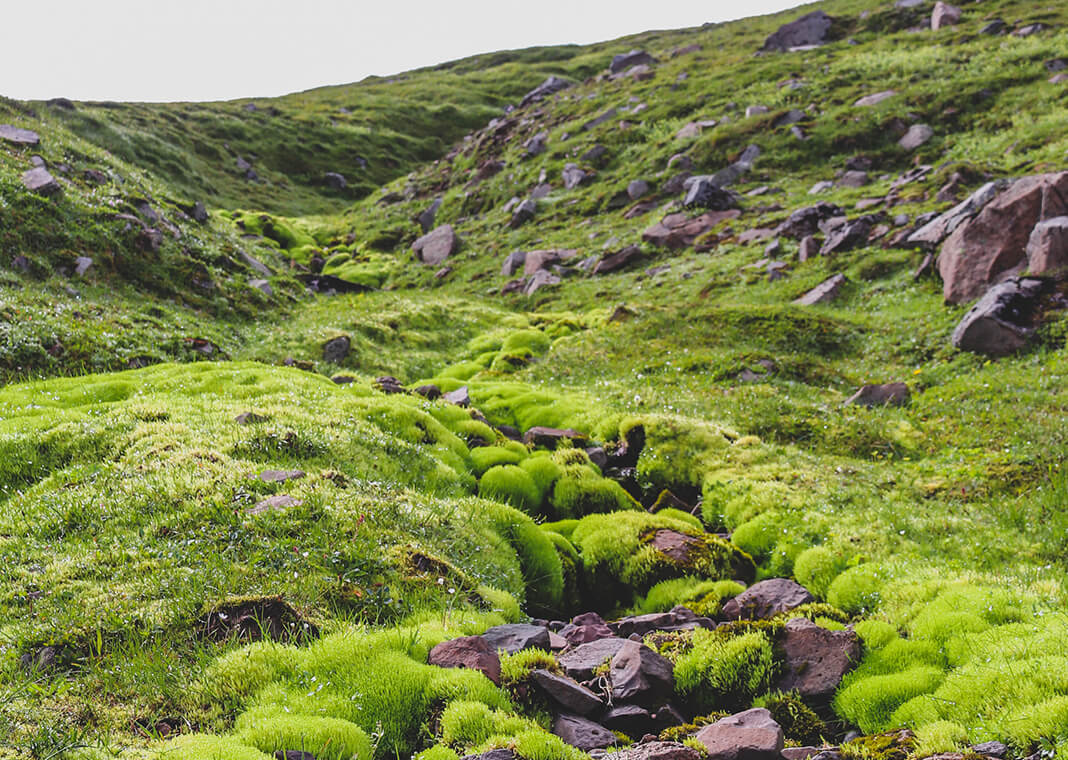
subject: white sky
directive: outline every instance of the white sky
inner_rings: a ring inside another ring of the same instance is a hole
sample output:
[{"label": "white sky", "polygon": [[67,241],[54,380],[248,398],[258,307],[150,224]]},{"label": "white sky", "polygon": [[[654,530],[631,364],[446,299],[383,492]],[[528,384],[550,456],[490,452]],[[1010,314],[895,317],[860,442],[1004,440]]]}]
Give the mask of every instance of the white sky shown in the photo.
[{"label": "white sky", "polygon": [[224,99],[278,95],[325,85],[351,83],[372,74],[387,75],[480,53],[541,45],[597,42],[652,29],[672,29],[773,12],[798,5],[798,0],[682,0],[534,0],[523,3],[482,0],[47,0],[0,0],[0,95],[21,99],[43,99],[62,96],[77,100],[160,101]]}]

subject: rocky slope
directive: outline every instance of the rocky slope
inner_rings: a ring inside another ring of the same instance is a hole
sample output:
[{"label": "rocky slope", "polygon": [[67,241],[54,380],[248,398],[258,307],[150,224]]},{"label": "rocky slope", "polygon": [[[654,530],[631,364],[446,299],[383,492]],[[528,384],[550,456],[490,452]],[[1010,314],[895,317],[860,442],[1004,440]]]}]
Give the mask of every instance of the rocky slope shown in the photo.
[{"label": "rocky slope", "polygon": [[1068,179],[1066,15],[1058,6],[999,0],[963,4],[838,0],[774,16],[598,44],[497,54],[372,82],[252,103],[147,105],[0,102],[0,621],[0,757],[353,758],[581,758],[761,758],[1052,757],[1068,748],[1064,434]]}]

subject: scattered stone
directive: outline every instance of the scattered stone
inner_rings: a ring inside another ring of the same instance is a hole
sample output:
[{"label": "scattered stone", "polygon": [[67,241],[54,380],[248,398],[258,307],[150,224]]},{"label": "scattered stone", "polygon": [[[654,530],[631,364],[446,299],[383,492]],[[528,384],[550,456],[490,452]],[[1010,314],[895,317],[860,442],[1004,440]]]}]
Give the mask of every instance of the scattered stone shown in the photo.
[{"label": "scattered stone", "polygon": [[670,214],[643,232],[642,239],[652,245],[674,249],[687,247],[693,244],[696,239],[724,221],[738,218],[741,212],[735,209],[724,211],[710,212],[692,218],[683,213]]},{"label": "scattered stone", "polygon": [[915,124],[910,127],[906,133],[898,142],[899,146],[904,149],[909,151],[917,149],[930,140],[934,135],[934,130],[929,126],[925,124]]},{"label": "scattered stone", "polygon": [[270,284],[266,279],[251,279],[249,282],[249,286],[260,291],[265,295],[268,296],[273,296],[273,289]]},{"label": "scattered stone", "polygon": [[351,347],[351,341],[349,337],[343,335],[331,339],[323,345],[323,359],[328,362],[335,363],[340,363],[349,355]]},{"label": "scattered stone", "polygon": [[858,664],[861,656],[861,643],[857,634],[850,630],[830,631],[804,618],[796,618],[787,622],[779,642],[784,654],[783,671],[776,688],[784,692],[797,691],[803,698],[821,701],[832,697],[843,677]]},{"label": "scattered stone", "polygon": [[629,638],[635,635],[643,637],[647,634],[656,631],[673,631],[692,630],[698,628],[715,628],[715,622],[710,618],[699,616],[689,609],[682,606],[677,606],[668,612],[656,613],[625,617],[609,625],[618,637]]},{"label": "scattered stone", "polygon": [[146,227],[141,229],[138,234],[136,240],[137,245],[142,251],[149,252],[154,252],[160,249],[164,240],[161,231],[155,228],[150,228]]},{"label": "scattered stone", "polygon": [[869,218],[863,217],[853,221],[847,221],[829,229],[826,240],[820,251],[820,255],[828,255],[850,251],[865,245],[868,241],[872,226]]},{"label": "scattered stone", "polygon": [[976,754],[984,755],[1002,760],[1009,754],[1009,747],[1000,741],[990,741],[980,744],[975,745],[971,748]]},{"label": "scattered stone", "polygon": [[591,130],[609,121],[618,115],[618,108],[611,108],[599,116],[598,116],[582,124],[580,130],[584,132]]},{"label": "scattered stone", "polygon": [[[101,171],[93,169],[87,169],[83,171],[83,179],[90,184],[99,186],[105,184],[109,181],[108,175]],[[205,211],[205,218],[206,216],[206,209]]]},{"label": "scattered stone", "polygon": [[1046,29],[1045,25],[1041,23],[1032,23],[1022,27],[1013,32],[1013,36],[1022,37],[1029,37]]},{"label": "scattered stone", "polygon": [[433,229],[437,213],[440,209],[444,200],[438,196],[431,204],[431,205],[418,214],[415,220],[419,223],[424,234],[428,233]]},{"label": "scattered stone", "polygon": [[808,193],[811,195],[817,195],[833,189],[834,185],[833,181],[824,180],[816,183],[809,189]]},{"label": "scattered stone", "polygon": [[949,4],[939,0],[934,7],[931,18],[931,28],[933,32],[946,27],[956,25],[960,20],[962,16],[962,10],[958,7]]},{"label": "scattered stone", "polygon": [[642,50],[632,50],[627,53],[614,56],[609,67],[610,72],[614,74],[619,73],[638,65],[645,64],[654,64],[658,62],[653,56]]},{"label": "scattered stone", "polygon": [[855,107],[871,107],[897,95],[897,91],[893,90],[885,90],[871,95],[865,96],[857,100],[854,104]]},{"label": "scattered stone", "polygon": [[537,87],[526,94],[521,101],[519,107],[524,108],[549,96],[572,86],[571,82],[565,79],[554,76],[549,76],[544,82]]},{"label": "scattered stone", "polygon": [[573,189],[589,179],[591,175],[574,163],[568,163],[562,171],[562,178],[565,189]]},{"label": "scattered stone", "polygon": [[864,385],[844,403],[848,405],[857,405],[870,407],[883,406],[906,406],[910,400],[910,392],[906,383],[897,383]]},{"label": "scattered stone", "polygon": [[833,203],[821,202],[816,205],[799,209],[793,212],[775,231],[775,235],[799,239],[814,235],[820,231],[820,225],[827,220],[837,217],[844,216],[844,211]]},{"label": "scattered stone", "polygon": [[543,153],[547,150],[548,132],[540,132],[527,140],[523,144],[527,157],[534,157]]},{"label": "scattered stone", "polygon": [[724,211],[738,208],[738,201],[734,195],[713,182],[711,178],[698,176],[687,179],[688,191],[683,204],[688,208],[702,208],[714,211]]},{"label": "scattered stone", "polygon": [[426,385],[419,386],[412,391],[417,395],[421,396],[429,400],[435,400],[442,397],[442,392],[438,386],[434,384],[428,384]]},{"label": "scattered stone", "polygon": [[802,262],[809,260],[819,254],[822,245],[819,239],[812,235],[808,235],[800,241],[798,259]]},{"label": "scattered stone", "polygon": [[560,284],[562,281],[560,276],[544,269],[536,272],[528,278],[522,289],[525,296],[530,297],[534,295],[541,288]]},{"label": "scattered stone", "polygon": [[85,256],[76,257],[75,264],[75,275],[82,276],[93,266],[93,259]]},{"label": "scattered stone", "polygon": [[[695,749],[679,743],[659,741],[652,741],[638,744],[631,748],[620,752],[606,754],[601,760],[701,760],[701,756]],[[642,732],[634,728],[645,723],[640,717],[636,717],[634,723],[622,724],[619,730],[624,730],[629,736],[637,736]],[[604,719],[605,726],[612,727],[609,723],[607,714]],[[623,710],[631,706],[625,706],[616,709]]]},{"label": "scattered stone", "polygon": [[575,617],[558,632],[571,646],[576,646],[601,639],[615,636],[614,632],[597,613],[586,613]]},{"label": "scattered stone", "polygon": [[430,665],[446,668],[466,668],[480,671],[495,684],[500,685],[501,665],[496,649],[481,636],[466,636],[440,642],[430,650],[428,661]]},{"label": "scattered stone", "polygon": [[259,424],[267,421],[270,419],[268,416],[262,415],[252,412],[245,412],[235,416],[234,421],[239,425]]},{"label": "scattered stone", "polygon": [[513,252],[506,257],[501,269],[501,275],[509,277],[513,276],[522,269],[524,268],[526,257],[526,252],[518,250]]},{"label": "scattered stone", "polygon": [[1032,275],[1044,274],[1063,275],[1068,268],[1068,216],[1058,216],[1039,222],[1033,229],[1026,248],[1027,270]]},{"label": "scattered stone", "polygon": [[612,746],[617,743],[617,737],[610,731],[600,725],[580,716],[563,714],[556,717],[553,723],[552,732],[565,742],[585,752],[596,749],[602,749]]},{"label": "scattered stone", "polygon": [[574,257],[578,252],[573,249],[549,249],[547,250],[537,250],[526,252],[524,256],[523,270],[526,275],[532,275],[541,270],[545,270],[553,265]]},{"label": "scattered stone", "polygon": [[1032,320],[1044,288],[1041,280],[1013,278],[992,287],[963,318],[952,334],[953,345],[962,350],[998,357],[1011,354],[1023,347],[1034,331]]},{"label": "scattered stone", "polygon": [[870,177],[866,171],[852,170],[845,172],[838,181],[839,186],[855,188],[859,188],[870,184]]},{"label": "scattered stone", "polygon": [[374,381],[373,385],[387,395],[404,394],[408,392],[397,378],[390,376],[380,376]]},{"label": "scattered stone", "polygon": [[281,750],[281,749],[274,752],[273,757],[277,760],[316,760],[316,757],[312,753],[301,750]]},{"label": "scattered stone", "polygon": [[822,45],[827,39],[827,35],[833,25],[833,19],[821,10],[812,12],[784,25],[766,39],[762,51],[786,51],[792,48]]},{"label": "scattered stone", "polygon": [[641,250],[638,245],[631,245],[616,252],[608,254],[601,258],[593,268],[592,274],[605,274],[620,270],[630,265],[642,257]]},{"label": "scattered stone", "polygon": [[61,188],[57,180],[43,167],[37,167],[24,172],[21,176],[21,180],[25,188],[30,191],[43,195],[51,195],[59,192]]},{"label": "scattered stone", "polygon": [[558,662],[568,676],[578,681],[590,681],[594,676],[594,671],[614,657],[629,640],[621,638],[609,637],[585,643],[559,656]]},{"label": "scattered stone", "polygon": [[338,190],[342,190],[348,187],[347,179],[341,174],[337,172],[328,172],[323,175],[323,181],[326,186],[332,189]]},{"label": "scattered stone", "polygon": [[535,648],[549,650],[549,643],[548,628],[527,624],[517,623],[496,626],[487,630],[482,636],[494,651],[502,650],[509,654],[513,654],[524,649]]},{"label": "scattered stone", "polygon": [[542,448],[555,449],[561,440],[566,439],[577,442],[587,440],[588,436],[573,429],[558,429],[541,426],[536,426],[527,430],[523,437],[524,444]]},{"label": "scattered stone", "polygon": [[303,505],[302,501],[286,494],[276,494],[258,502],[255,506],[246,511],[250,515],[258,515],[269,511]]},{"label": "scattered stone", "polygon": [[535,200],[529,198],[520,202],[513,212],[509,225],[513,229],[518,227],[533,219],[537,210],[537,204]]},{"label": "scattered stone", "polygon": [[639,179],[630,182],[627,187],[627,194],[631,201],[637,200],[649,193],[651,188],[647,181]]},{"label": "scattered stone", "polygon": [[801,585],[791,580],[783,578],[775,578],[756,583],[724,604],[721,612],[724,617],[730,620],[747,619],[766,619],[808,603],[814,602],[815,598]]},{"label": "scattered stone", "polygon": [[306,473],[301,470],[265,470],[258,474],[256,477],[263,482],[270,483],[278,483],[305,478]]},{"label": "scattered stone", "polygon": [[768,113],[770,109],[768,107],[761,105],[754,105],[746,108],[745,114],[746,118],[750,118],[756,116]]},{"label": "scattered stone", "polygon": [[1006,33],[1008,29],[1008,26],[1004,20],[997,18],[987,23],[981,28],[979,33],[985,35],[1001,35]]},{"label": "scattered stone", "polygon": [[[600,721],[602,725],[611,730],[624,732],[631,736],[638,736],[657,731],[657,724],[652,714],[644,708],[637,705],[619,705],[613,707],[602,716]],[[632,757],[628,751],[606,756],[605,760],[609,758],[623,760],[627,757]],[[646,747],[651,745],[640,745]]]},{"label": "scattered stone", "polygon": [[1068,73],[1060,73],[1051,77],[1048,81],[1052,84],[1060,84],[1068,82]]},{"label": "scattered stone", "polygon": [[569,711],[582,716],[588,716],[603,709],[605,705],[602,699],[587,688],[572,679],[558,676],[545,669],[536,669],[531,674],[533,680],[544,693]]},{"label": "scattered stone", "polygon": [[453,391],[442,394],[442,400],[449,403],[462,407],[469,407],[471,403],[468,387],[465,385]]},{"label": "scattered stone", "polygon": [[436,228],[431,232],[417,239],[411,246],[417,260],[426,265],[438,266],[459,249],[460,240],[451,225],[446,224]]},{"label": "scattered stone", "polygon": [[801,297],[793,301],[794,304],[807,306],[819,304],[828,303],[836,299],[847,280],[843,274],[839,273],[834,275]]},{"label": "scattered stone", "polygon": [[627,640],[619,649],[611,661],[609,676],[612,685],[611,692],[613,701],[634,703],[649,708],[658,706],[669,700],[673,692],[673,667],[670,661],[639,642]]},{"label": "scattered stone", "polygon": [[596,144],[581,155],[580,158],[583,162],[594,164],[599,164],[603,158],[607,155],[608,150],[604,145]]},{"label": "scattered stone", "polygon": [[696,735],[697,740],[705,746],[709,760],[780,760],[780,753],[784,745],[784,735],[781,727],[772,717],[770,712],[763,708],[755,708],[724,718],[702,728]]},{"label": "scattered stone", "polygon": [[0,124],[0,140],[8,142],[20,146],[37,146],[40,142],[39,136],[36,132],[6,124]]}]

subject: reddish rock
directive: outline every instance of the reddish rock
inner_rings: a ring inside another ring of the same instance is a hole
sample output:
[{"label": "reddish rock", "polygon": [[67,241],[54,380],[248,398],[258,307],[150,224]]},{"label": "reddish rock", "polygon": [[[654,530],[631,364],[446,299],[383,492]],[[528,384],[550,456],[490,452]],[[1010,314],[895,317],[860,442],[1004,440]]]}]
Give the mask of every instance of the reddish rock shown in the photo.
[{"label": "reddish rock", "polygon": [[605,705],[601,698],[587,688],[572,679],[558,676],[545,669],[538,669],[533,671],[531,675],[535,684],[550,698],[568,710],[582,716],[587,716],[602,710]]},{"label": "reddish rock", "polygon": [[803,262],[815,257],[819,254],[822,244],[819,239],[812,235],[808,235],[801,240],[799,247],[799,253],[798,255],[799,261]]},{"label": "reddish rock", "polygon": [[468,636],[443,641],[431,649],[428,659],[428,664],[446,668],[466,668],[480,671],[494,683],[499,685],[501,674],[500,660],[496,651],[486,640],[479,636]]},{"label": "reddish rock", "polygon": [[796,305],[813,305],[831,302],[836,298],[847,281],[844,275],[839,273],[829,278],[815,288],[792,302]]},{"label": "reddish rock", "polygon": [[586,435],[572,429],[558,429],[540,426],[535,426],[526,431],[523,437],[523,443],[528,445],[532,444],[537,447],[555,448],[559,441],[566,438],[575,441],[582,441],[587,439]]},{"label": "reddish rock", "polygon": [[722,608],[722,615],[730,620],[745,619],[766,619],[816,600],[802,585],[783,577],[758,582],[724,604]]},{"label": "reddish rock", "polygon": [[629,640],[613,637],[601,639],[581,645],[562,655],[558,658],[558,662],[568,676],[579,681],[587,681],[593,678],[594,671],[606,662],[610,661]]},{"label": "reddish rock", "polygon": [[523,259],[523,270],[525,275],[532,275],[557,263],[574,257],[579,252],[574,249],[550,249],[548,250],[537,250],[526,252]]},{"label": "reddish rock", "polygon": [[446,224],[438,227],[429,233],[417,239],[412,245],[412,249],[417,260],[426,265],[439,265],[459,249],[460,240],[451,225]]},{"label": "reddish rock", "polygon": [[673,694],[673,667],[671,662],[648,647],[635,641],[626,640],[612,659],[609,674],[613,702],[635,703],[648,708],[662,706]]},{"label": "reddish rock", "polygon": [[870,107],[882,102],[898,94],[895,90],[887,90],[863,97],[857,100],[853,105],[857,107]]},{"label": "reddish rock", "polygon": [[[636,745],[632,748],[616,753],[611,753],[604,756],[603,760],[701,760],[700,754],[692,748],[679,743],[671,742],[654,741]],[[629,734],[634,735],[633,729]]]},{"label": "reddish rock", "polygon": [[943,292],[947,303],[958,304],[980,297],[992,285],[1027,265],[1026,250],[1035,226],[1042,220],[1068,214],[1068,171],[1056,174],[1036,175],[1020,179],[991,201],[973,218],[960,224],[944,242],[937,264],[944,283]]},{"label": "reddish rock", "polygon": [[668,631],[691,630],[699,627],[712,628],[716,625],[710,618],[698,616],[692,611],[682,606],[678,606],[667,612],[632,616],[628,616],[612,623],[610,627],[620,637],[642,636],[654,631]]},{"label": "reddish rock", "polygon": [[866,385],[862,387],[844,403],[848,405],[858,405],[870,407],[885,406],[902,406],[907,405],[910,399],[910,393],[908,387],[905,383],[887,383],[889,384]]},{"label": "reddish rock", "polygon": [[769,711],[763,708],[754,708],[722,719],[704,727],[696,734],[696,738],[705,746],[709,760],[781,760],[781,751],[784,745],[784,734],[779,724],[775,722]]},{"label": "reddish rock", "polygon": [[823,11],[819,10],[807,14],[793,21],[782,26],[774,33],[767,38],[762,49],[766,51],[784,51],[796,47],[804,47],[820,45],[824,43],[833,23],[833,19]]},{"label": "reddish rock", "polygon": [[652,547],[672,560],[681,564],[689,563],[691,550],[700,543],[698,538],[669,529],[662,529],[657,531],[650,543]]},{"label": "reddish rock", "polygon": [[592,271],[593,274],[607,274],[624,268],[641,258],[641,250],[639,246],[635,245],[631,245],[619,251],[612,253],[606,255],[597,262]]},{"label": "reddish rock", "polygon": [[482,634],[482,638],[495,650],[502,650],[510,654],[526,649],[533,648],[545,650],[550,649],[549,633],[546,627],[527,624],[517,623],[492,627]]},{"label": "reddish rock", "polygon": [[1063,275],[1068,268],[1068,216],[1059,216],[1040,222],[1033,230],[1026,249],[1027,267],[1030,274],[1058,274]]},{"label": "reddish rock", "polygon": [[834,631],[827,630],[804,618],[795,618],[787,622],[780,643],[784,654],[783,671],[776,688],[784,692],[796,691],[806,699],[822,700],[829,699],[834,693],[843,677],[856,666],[861,656],[861,644],[858,636],[850,630]]},{"label": "reddish rock", "polygon": [[670,214],[643,232],[643,240],[653,245],[675,249],[689,247],[699,237],[724,221],[738,218],[741,213],[737,208],[724,211],[709,212],[692,218],[683,213]]}]

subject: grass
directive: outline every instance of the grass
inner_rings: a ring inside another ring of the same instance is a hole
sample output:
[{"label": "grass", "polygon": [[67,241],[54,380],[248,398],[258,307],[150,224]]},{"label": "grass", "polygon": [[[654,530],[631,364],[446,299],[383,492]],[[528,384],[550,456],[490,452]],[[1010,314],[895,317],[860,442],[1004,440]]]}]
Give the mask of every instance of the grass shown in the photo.
[{"label": "grass", "polygon": [[[853,622],[867,653],[837,692],[825,731],[916,729],[916,756],[998,738],[1022,755],[1068,742],[1065,646],[1065,319],[1054,312],[1026,351],[995,362],[953,350],[948,337],[966,308],[944,306],[939,282],[911,276],[920,254],[873,245],[800,263],[795,241],[783,240],[786,277],[766,278],[764,243],[744,243],[740,232],[774,228],[857,153],[872,159],[871,184],[821,195],[856,216],[858,200],[885,197],[897,177],[922,162],[936,169],[901,189],[883,221],[949,207],[934,196],[956,170],[970,189],[991,178],[1064,168],[1064,89],[1050,84],[1044,62],[1064,50],[1065,11],[1007,0],[966,7],[962,24],[935,34],[913,31],[926,12],[877,8],[867,0],[831,0],[838,40],[817,50],[753,57],[765,36],[797,12],[600,43],[488,55],[403,75],[264,101],[209,104],[78,104],[75,111],[0,100],[0,121],[40,131],[40,148],[0,147],[0,758],[16,760],[110,755],[261,758],[283,748],[361,760],[412,753],[435,760],[506,746],[528,760],[577,757],[549,734],[541,711],[471,671],[443,671],[424,664],[433,643],[525,616],[664,611],[681,602],[711,616],[746,580],[792,575],[828,606],[804,612],[831,627]],[[773,694],[775,624],[670,642],[682,697],[709,711],[772,704],[809,739],[820,730],[789,696]],[[701,173],[719,171],[752,143],[763,152],[737,186],[745,212],[683,250],[655,249],[640,236],[667,208],[626,219],[614,196],[634,178],[662,188],[669,156],[685,151]],[[531,297],[503,292],[502,260],[514,250],[576,249],[575,261],[639,243],[641,264],[607,275],[570,274]],[[278,597],[321,635],[313,641],[204,639],[196,621],[219,604]],[[443,277],[411,261],[417,214],[441,197],[437,222],[453,224],[465,241]],[[659,57],[652,80],[585,80],[632,46]],[[573,428],[587,439],[549,452],[509,440],[497,426]],[[573,78],[577,86],[472,135],[550,73]],[[862,383],[907,382],[908,406],[870,409],[842,404]],[[375,388],[379,375],[450,392],[466,386],[476,410]],[[641,452],[625,475],[597,467],[583,448],[642,438]],[[65,185],[61,197],[31,197],[18,180],[36,151]],[[533,222],[511,229],[505,203],[529,193],[544,172],[552,187]],[[309,295],[303,269],[321,258],[326,272],[367,290],[349,295]],[[806,309],[790,302],[837,271],[850,279],[839,301]],[[691,536],[695,555],[681,564],[651,548],[658,529]],[[1033,37],[978,35],[993,16],[1051,26]],[[937,136],[913,155],[897,148],[897,134],[915,120],[931,124]],[[572,161],[596,173],[589,183],[566,191],[559,174]],[[805,110],[803,143],[775,120],[792,108]],[[513,687],[544,658],[504,660]],[[136,222],[134,216],[164,232],[159,250],[145,250]],[[891,87],[899,94],[869,110],[853,106],[857,98]],[[304,477],[276,484],[254,477],[267,469],[303,470]],[[526,159],[522,142],[546,130],[549,150]],[[689,120],[718,120],[690,141],[674,137]],[[849,756],[875,756],[886,739],[851,744]],[[338,170],[350,179],[345,191],[322,186],[322,173]],[[630,109],[591,131],[580,126],[612,107]],[[350,352],[328,362],[323,346],[344,335]],[[256,504],[281,494],[297,501],[253,515]],[[187,218],[196,199],[212,207],[206,224]],[[19,660],[37,661],[52,646],[56,664],[27,669]],[[236,156],[251,160],[259,182],[236,170]],[[488,160],[504,161],[502,172],[475,179]],[[94,259],[86,274],[73,272],[78,256]],[[607,149],[600,160],[581,158],[596,143]],[[748,105],[767,105],[768,114],[745,118]],[[748,197],[761,184],[783,192]],[[142,199],[164,219],[149,223]]]}]

